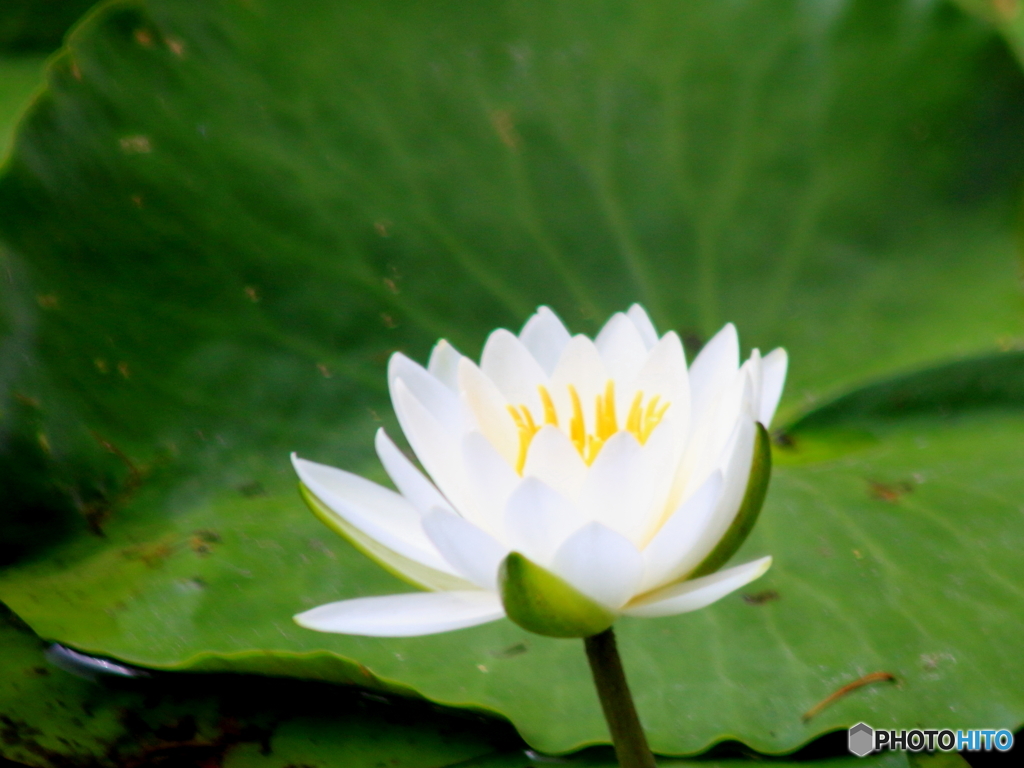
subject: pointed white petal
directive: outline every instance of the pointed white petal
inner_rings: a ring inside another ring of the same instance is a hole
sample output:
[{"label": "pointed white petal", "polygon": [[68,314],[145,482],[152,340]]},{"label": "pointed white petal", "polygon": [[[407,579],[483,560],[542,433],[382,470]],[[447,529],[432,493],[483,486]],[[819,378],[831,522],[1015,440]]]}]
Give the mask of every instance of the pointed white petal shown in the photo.
[{"label": "pointed white petal", "polygon": [[542,305],[527,322],[519,335],[521,341],[533,356],[546,374],[550,375],[554,370],[566,345],[570,339],[570,335],[562,322],[550,308]]},{"label": "pointed white petal", "polygon": [[636,391],[642,392],[647,403],[654,395],[659,397],[661,403],[670,403],[666,416],[672,419],[676,427],[678,439],[682,440],[689,428],[690,418],[690,403],[689,380],[682,343],[676,333],[670,332],[659,340],[649,353],[638,375],[630,387],[623,390],[621,396],[617,391],[617,406],[624,422]]},{"label": "pointed white petal", "polygon": [[567,581],[581,592],[602,605],[614,610],[618,609],[634,595],[643,577],[643,557],[633,544],[621,535],[598,523],[588,523],[568,538],[557,551],[552,562],[552,571]]},{"label": "pointed white petal", "polygon": [[389,476],[400,492],[421,514],[436,506],[449,507],[449,503],[437,489],[397,447],[381,427],[376,434],[375,441],[376,452]]},{"label": "pointed white petal", "polygon": [[722,473],[716,470],[688,499],[681,504],[643,550],[646,567],[644,582],[641,591],[653,589],[683,576],[686,572],[687,554],[699,541],[713,517],[722,493],[724,484]]},{"label": "pointed white petal", "polygon": [[739,344],[737,332],[733,324],[728,323],[705,345],[695,359],[689,371],[692,405],[695,420],[699,420],[704,412],[710,407],[716,396],[733,378],[739,366]]},{"label": "pointed white petal", "polygon": [[549,390],[564,428],[572,416],[573,409],[569,391],[570,385],[575,389],[580,399],[586,430],[590,433],[594,428],[596,396],[604,393],[609,374],[593,341],[582,335],[575,335],[567,344],[552,376]]},{"label": "pointed white petal", "polygon": [[570,500],[577,500],[587,476],[587,466],[568,436],[560,429],[552,425],[544,425],[531,441],[523,471],[523,477],[535,477]]},{"label": "pointed white petal", "polygon": [[376,637],[405,637],[426,635],[455,630],[489,622],[504,617],[504,611],[498,596],[488,591],[468,591],[400,594],[378,597],[366,597],[326,604],[297,615],[294,619],[299,625],[316,631]]},{"label": "pointed white petal", "polygon": [[670,586],[643,596],[634,601],[622,612],[626,615],[637,617],[654,617],[667,616],[697,610],[713,603],[763,575],[771,565],[773,559],[769,556],[697,579]]},{"label": "pointed white petal", "polygon": [[635,378],[647,356],[647,348],[635,324],[624,314],[616,313],[605,325],[596,338],[594,343],[609,373],[618,385],[624,386]]},{"label": "pointed white petal", "polygon": [[549,567],[556,551],[567,538],[585,523],[583,517],[570,501],[537,479],[527,477],[510,496],[506,505],[505,522],[505,540],[510,550],[517,551],[542,566]]},{"label": "pointed white petal", "polygon": [[698,566],[714,548],[730,526],[738,511],[745,493],[753,458],[753,451],[756,438],[756,428],[752,419],[748,416],[738,424],[732,442],[732,450],[723,473],[723,489],[713,514],[707,523],[700,537],[676,566],[681,573],[688,573]]},{"label": "pointed white petal", "polygon": [[788,357],[786,351],[781,348],[777,348],[763,358],[762,365],[762,384],[760,410],[757,418],[766,428],[770,427],[771,422],[781,397],[788,367]]},{"label": "pointed white petal", "polygon": [[396,414],[405,436],[420,462],[439,490],[457,510],[469,505],[469,491],[464,468],[460,460],[461,434],[445,429],[408,389],[400,377],[392,386],[392,399]]},{"label": "pointed white petal", "polygon": [[641,447],[631,433],[619,432],[606,442],[589,468],[579,499],[578,505],[586,519],[596,521],[622,534],[636,530],[635,509],[636,500],[631,494],[633,477],[636,463],[640,461]]},{"label": "pointed white petal", "polygon": [[398,380],[402,381],[413,395],[444,428],[451,431],[461,431],[464,427],[466,415],[456,393],[450,389],[421,366],[400,353],[395,353],[390,358],[388,368],[388,380],[393,402],[395,395],[395,387]]},{"label": "pointed white petal", "polygon": [[460,361],[458,378],[461,396],[466,407],[472,414],[481,432],[510,466],[516,466],[519,450],[519,434],[509,410],[509,404],[491,379],[466,357]]},{"label": "pointed white petal", "polygon": [[457,391],[458,387],[457,381],[458,363],[462,356],[447,340],[441,339],[432,350],[428,363],[427,369],[430,374],[452,391]]},{"label": "pointed white petal", "polygon": [[548,383],[548,376],[524,344],[515,335],[504,329],[498,329],[490,334],[482,352],[480,368],[484,375],[491,379],[508,402],[513,405],[527,405],[533,413],[543,412],[538,387]]},{"label": "pointed white petal", "polygon": [[661,424],[642,448],[631,433],[619,432],[607,441],[590,467],[579,498],[578,505],[586,519],[599,522],[624,536],[636,545],[644,544],[666,512],[664,508],[672,477],[670,470],[674,446],[668,424]]},{"label": "pointed white petal", "polygon": [[520,478],[493,446],[480,432],[470,432],[462,441],[462,457],[474,501],[471,507],[458,509],[463,516],[492,535],[500,536],[503,530],[503,522],[506,500],[520,482]]},{"label": "pointed white petal", "polygon": [[501,562],[510,551],[491,536],[460,516],[440,508],[434,508],[422,518],[423,529],[436,548],[458,573],[482,589],[497,591],[497,573]]},{"label": "pointed white petal", "polygon": [[455,573],[422,531],[420,514],[400,495],[356,475],[339,469],[302,459],[293,455],[292,462],[295,470],[303,484],[328,508],[340,518],[388,548],[409,559],[447,573]]},{"label": "pointed white petal", "polygon": [[639,304],[634,303],[629,309],[626,314],[636,327],[645,345],[648,350],[652,349],[658,342],[658,337],[657,332],[645,309]]}]

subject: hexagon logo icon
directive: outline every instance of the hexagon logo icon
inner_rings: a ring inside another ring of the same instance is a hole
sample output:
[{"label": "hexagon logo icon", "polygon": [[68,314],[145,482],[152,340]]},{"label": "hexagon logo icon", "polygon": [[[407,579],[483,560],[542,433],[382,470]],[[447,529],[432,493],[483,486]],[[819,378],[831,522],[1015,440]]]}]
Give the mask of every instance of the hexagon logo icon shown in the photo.
[{"label": "hexagon logo icon", "polygon": [[864,757],[873,751],[873,728],[862,722],[850,727],[848,734],[848,748],[851,753],[859,757]]}]

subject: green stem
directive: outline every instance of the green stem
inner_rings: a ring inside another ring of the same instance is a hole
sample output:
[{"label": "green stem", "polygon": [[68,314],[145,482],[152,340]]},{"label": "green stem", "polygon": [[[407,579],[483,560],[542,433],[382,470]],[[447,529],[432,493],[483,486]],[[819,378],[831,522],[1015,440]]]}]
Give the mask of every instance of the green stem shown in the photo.
[{"label": "green stem", "polygon": [[657,768],[654,759],[639,721],[618,652],[613,629],[609,628],[603,632],[584,639],[588,659],[606,720],[608,724],[620,768]]}]

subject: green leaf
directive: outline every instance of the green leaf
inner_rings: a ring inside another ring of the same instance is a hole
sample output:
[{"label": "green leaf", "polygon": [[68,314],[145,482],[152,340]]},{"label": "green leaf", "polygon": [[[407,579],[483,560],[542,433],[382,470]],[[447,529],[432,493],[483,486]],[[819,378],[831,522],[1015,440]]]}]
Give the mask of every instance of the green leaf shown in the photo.
[{"label": "green leaf", "polygon": [[582,638],[597,634],[609,628],[615,621],[615,615],[581,593],[561,578],[516,552],[511,552],[502,563],[498,574],[502,600],[508,618],[524,629],[545,636],[559,638]]},{"label": "green leaf", "polygon": [[36,56],[22,56],[18,57],[0,56],[0,159],[6,158],[13,136],[14,124],[27,104],[32,93],[41,87],[44,81],[42,73],[44,58]]},{"label": "green leaf", "polygon": [[[383,480],[370,455],[374,428],[394,425],[384,394],[386,356],[398,348],[421,360],[439,335],[474,355],[493,326],[517,327],[543,301],[581,332],[637,299],[694,345],[732,319],[749,345],[786,346],[793,361],[786,406],[791,414],[871,378],[1019,342],[1023,320],[1011,225],[1021,174],[1021,75],[990,29],[939,3],[501,0],[485,3],[213,1],[110,2],[83,24],[49,69],[50,89],[27,116],[0,185],[0,228],[6,241],[0,470],[1,541],[0,596],[43,636],[161,669],[253,671],[361,683],[506,715],[535,746],[553,753],[607,740],[579,644],[536,638],[506,621],[443,636],[396,641],[325,636],[293,626],[295,612],[336,599],[404,591],[404,586],[303,512],[286,457],[291,450]],[[837,428],[794,431],[757,528],[736,557],[771,552],[776,564],[755,591],[679,619],[620,622],[619,639],[653,746],[666,754],[693,754],[726,737],[778,754],[852,722],[1020,725],[1024,704],[1015,680],[1024,578],[1019,561],[1020,399],[1003,414],[932,411],[898,421],[860,417]],[[879,669],[895,673],[903,686],[862,687],[803,724],[799,716],[843,685]]]},{"label": "green leaf", "polygon": [[437,768],[484,756],[523,754],[503,724],[427,709],[427,705],[367,698],[324,685],[242,676],[167,676],[158,678],[82,680],[50,665],[43,655],[43,643],[0,604],[0,758],[43,768],[87,765],[96,768],[157,763],[185,765],[215,764],[233,768],[291,765],[306,765],[318,768],[374,768],[383,764],[404,768]]}]

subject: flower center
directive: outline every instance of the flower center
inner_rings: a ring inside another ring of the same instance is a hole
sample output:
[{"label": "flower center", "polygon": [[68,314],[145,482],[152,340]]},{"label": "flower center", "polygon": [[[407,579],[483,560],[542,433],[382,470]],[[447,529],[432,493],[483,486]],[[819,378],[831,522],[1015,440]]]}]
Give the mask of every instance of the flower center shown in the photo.
[{"label": "flower center", "polygon": [[[572,413],[568,420],[568,435],[587,466],[593,463],[605,442],[613,435],[620,431],[616,415],[614,381],[608,380],[604,393],[596,396],[593,432],[587,432],[581,400],[574,386],[568,385]],[[518,430],[519,447],[516,469],[521,476],[524,468],[529,447],[534,437],[544,424],[559,426],[558,413],[551,395],[545,386],[541,384],[538,388],[544,411],[544,420],[538,424],[527,405],[507,406]],[[638,391],[634,397],[622,429],[632,434],[642,446],[660,422],[671,403],[660,403],[660,394],[645,400],[643,391]]]}]

